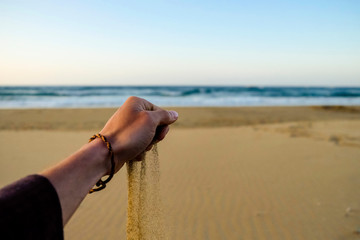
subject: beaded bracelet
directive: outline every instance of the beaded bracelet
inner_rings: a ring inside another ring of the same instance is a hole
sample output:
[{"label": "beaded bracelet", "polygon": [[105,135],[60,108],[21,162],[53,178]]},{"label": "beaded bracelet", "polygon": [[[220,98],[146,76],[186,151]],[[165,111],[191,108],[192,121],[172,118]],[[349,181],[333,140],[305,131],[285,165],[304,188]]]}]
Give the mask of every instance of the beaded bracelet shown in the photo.
[{"label": "beaded bracelet", "polygon": [[110,173],[107,179],[103,180],[101,179],[100,178],[96,184],[96,187],[98,188],[92,188],[89,192],[89,194],[99,191],[105,188],[107,183],[111,180],[113,176],[115,171],[115,167],[114,154],[110,143],[104,136],[99,133],[94,135],[89,139],[89,142],[93,141],[94,139],[99,138],[105,143],[109,151],[111,163],[111,168]]}]

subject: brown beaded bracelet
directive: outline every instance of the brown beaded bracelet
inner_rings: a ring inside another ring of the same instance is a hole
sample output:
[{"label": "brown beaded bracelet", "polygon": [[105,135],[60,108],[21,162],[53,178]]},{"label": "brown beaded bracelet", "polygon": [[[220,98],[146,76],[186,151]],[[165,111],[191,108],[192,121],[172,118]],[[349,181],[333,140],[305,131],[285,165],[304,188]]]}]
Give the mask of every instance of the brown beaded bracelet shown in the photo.
[{"label": "brown beaded bracelet", "polygon": [[89,194],[95,192],[99,191],[105,188],[107,183],[111,180],[113,176],[115,171],[115,167],[114,154],[110,143],[104,136],[99,133],[94,135],[89,139],[89,142],[93,141],[94,139],[99,138],[105,143],[109,151],[111,163],[111,168],[110,173],[107,179],[103,180],[101,179],[100,178],[96,184],[96,187],[98,188],[92,188],[89,192]]}]

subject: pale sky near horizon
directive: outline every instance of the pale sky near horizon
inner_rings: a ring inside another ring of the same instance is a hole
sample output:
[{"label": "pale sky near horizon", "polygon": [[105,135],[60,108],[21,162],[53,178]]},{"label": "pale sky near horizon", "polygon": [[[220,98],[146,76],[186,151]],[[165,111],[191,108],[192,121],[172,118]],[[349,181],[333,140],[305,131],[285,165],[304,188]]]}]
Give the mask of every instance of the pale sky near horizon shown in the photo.
[{"label": "pale sky near horizon", "polygon": [[0,1],[0,85],[184,85],[245,85],[360,86],[360,1],[355,0],[253,1],[183,1],[177,0],[159,1]]}]

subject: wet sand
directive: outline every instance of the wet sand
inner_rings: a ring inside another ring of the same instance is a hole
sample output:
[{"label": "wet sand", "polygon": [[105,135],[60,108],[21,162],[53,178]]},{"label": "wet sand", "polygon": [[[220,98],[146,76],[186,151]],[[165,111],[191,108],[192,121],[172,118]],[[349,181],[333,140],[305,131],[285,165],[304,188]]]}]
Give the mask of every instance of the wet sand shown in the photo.
[{"label": "wet sand", "polygon": [[[173,108],[181,113],[179,121],[171,130],[166,140],[158,144],[161,178],[160,182],[166,234],[171,239],[360,239],[360,107],[249,107],[245,108]],[[31,110],[0,110],[0,185],[2,186],[28,174],[35,173],[65,157],[87,142],[88,137],[99,130],[115,109],[35,109]],[[126,239],[127,177],[124,167],[103,192],[88,196],[65,228],[65,239]]]}]

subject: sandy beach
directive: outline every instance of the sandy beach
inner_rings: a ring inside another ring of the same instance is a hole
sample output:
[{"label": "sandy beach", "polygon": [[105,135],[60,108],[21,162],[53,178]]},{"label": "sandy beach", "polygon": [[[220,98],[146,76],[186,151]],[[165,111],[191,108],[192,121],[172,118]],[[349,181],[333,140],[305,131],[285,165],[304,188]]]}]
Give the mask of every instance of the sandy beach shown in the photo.
[{"label": "sandy beach", "polygon": [[[360,107],[245,107],[241,108],[167,108],[179,111],[180,119],[172,128],[165,141],[158,144],[161,177],[160,188],[166,234],[169,239],[346,239],[360,239]],[[29,174],[38,172],[64,158],[86,143],[89,137],[100,130],[115,109],[33,109],[29,110],[0,110],[0,187]],[[104,191],[88,196],[65,228],[65,239],[125,239],[126,227],[127,189],[126,169],[124,168],[115,177]]]}]

